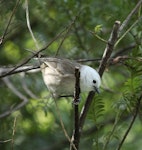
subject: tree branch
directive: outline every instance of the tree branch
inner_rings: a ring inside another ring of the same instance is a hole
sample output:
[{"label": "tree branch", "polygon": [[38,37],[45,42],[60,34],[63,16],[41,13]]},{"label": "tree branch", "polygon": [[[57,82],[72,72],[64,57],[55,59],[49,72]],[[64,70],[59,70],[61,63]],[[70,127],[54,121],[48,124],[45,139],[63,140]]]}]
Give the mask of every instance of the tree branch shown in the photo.
[{"label": "tree branch", "polygon": [[18,105],[11,109],[1,114],[0,113],[0,118],[2,118],[6,116],[11,114],[13,112],[19,109],[28,103],[28,98],[24,96],[21,92],[16,89],[16,88],[10,81],[6,76],[4,79],[3,77],[3,80],[10,90],[22,100],[22,102],[18,104]]},{"label": "tree branch", "polygon": [[11,150],[14,150],[14,138],[16,130],[16,125],[17,117],[14,118],[13,128],[12,135],[11,146]]},{"label": "tree branch", "polygon": [[69,142],[70,143],[70,147],[71,146],[75,149],[73,150],[77,150],[75,146],[69,136],[65,128],[62,118],[58,105],[56,99],[54,99],[55,104],[57,113],[58,113],[58,117],[59,117],[60,124],[65,136]]},{"label": "tree branch", "polygon": [[[60,37],[61,37],[61,35],[68,29],[66,27],[58,34],[44,47],[36,52],[26,59],[21,63],[16,66],[11,70],[10,71],[5,73],[6,74],[0,75],[0,78],[6,77],[6,76],[11,74],[17,69],[22,66],[23,66],[28,63],[31,59],[38,56],[39,54],[40,53],[45,50],[55,41]],[[73,25],[72,24],[72,21],[71,24],[69,26]]]},{"label": "tree branch", "polygon": [[133,49],[136,47],[136,43],[129,43],[131,44],[127,46],[122,48],[122,49],[117,50],[112,56],[113,58],[118,56],[126,54],[128,51],[128,53]]},{"label": "tree branch", "polygon": [[59,51],[61,47],[67,36],[72,27],[75,23],[75,22],[77,19],[79,14],[75,16],[75,17],[69,26],[67,27],[66,32],[63,36],[63,39],[61,41],[55,54],[55,58],[59,53]]},{"label": "tree branch", "polygon": [[[19,73],[24,72],[35,72],[41,69],[38,69],[41,67],[39,66],[22,66],[14,70],[15,67],[6,67],[8,68],[4,67],[1,67],[0,70],[0,78],[4,77],[3,76],[3,75],[6,76],[7,76]],[[12,71],[13,70],[15,71]]]},{"label": "tree branch", "polygon": [[107,65],[112,52],[115,44],[117,40],[118,36],[118,33],[120,25],[120,21],[116,21],[113,27],[113,28],[112,32],[108,41],[108,45],[107,43],[102,59],[102,60],[99,67],[99,71],[98,71],[101,77],[102,77],[104,71]]},{"label": "tree branch", "polygon": [[[31,73],[35,73],[39,71],[40,71],[40,67],[39,65],[31,66],[33,65],[29,65],[25,66],[22,66],[18,68],[11,72],[11,70],[12,70],[16,67],[0,67],[0,78],[4,77],[3,76],[4,74],[4,76],[8,76],[19,73],[24,72]],[[141,62],[142,60],[142,58],[140,57],[130,57],[126,55],[122,55],[120,54],[124,52],[121,52],[124,50],[125,52],[125,48],[121,50],[119,55],[119,52],[115,54],[114,54],[113,58],[111,57],[108,61],[109,65],[113,65],[117,63],[119,63],[126,60],[130,59],[135,60]],[[99,62],[97,63],[101,62],[101,58],[96,58],[98,59],[83,59],[75,60],[80,63],[81,62]],[[133,44],[131,48],[130,46],[130,50],[132,48],[134,48]],[[8,75],[5,75],[6,73]],[[127,51],[127,48],[126,49]]]},{"label": "tree branch", "polygon": [[137,100],[135,111],[134,115],[133,116],[132,121],[131,121],[129,126],[124,135],[117,149],[115,150],[120,150],[125,140],[133,125],[137,116],[141,105],[140,105],[142,98],[142,94]]},{"label": "tree branch", "polygon": [[14,14],[15,14],[17,8],[20,2],[20,0],[17,0],[17,1],[14,8],[13,9],[13,10],[9,19],[7,25],[1,38],[0,39],[0,46],[3,42],[3,40],[4,40],[6,35],[11,22]]},{"label": "tree branch", "polygon": [[39,50],[39,46],[37,41],[33,33],[30,23],[29,13],[28,0],[25,0],[26,13],[26,17],[27,25],[29,31],[34,42],[37,49]]},{"label": "tree branch", "polygon": [[[109,39],[107,44],[103,55],[102,60],[99,67],[99,73],[102,78],[102,76],[104,71],[107,65],[112,52],[116,41],[117,41],[119,28],[120,26],[120,21],[116,21],[113,27],[112,32]],[[95,94],[93,91],[91,91],[88,96],[84,106],[82,109],[81,113],[80,118],[79,124],[80,130],[82,129],[86,118],[88,112],[92,101]]]},{"label": "tree branch", "polygon": [[141,6],[142,0],[139,0],[137,4],[127,17],[123,22],[120,27],[119,30],[119,36],[121,32],[124,28],[125,28],[133,15],[137,12],[139,7]]},{"label": "tree branch", "polygon": [[[75,91],[73,105],[74,103],[74,131],[72,137],[72,141],[76,148],[78,150],[79,146],[79,107],[78,107],[80,96],[80,73],[79,68],[75,68],[75,76],[76,80],[75,85]],[[72,144],[70,148],[71,150],[75,150]]]},{"label": "tree branch", "polygon": [[25,73],[24,72],[20,74],[21,80],[21,84],[23,88],[27,95],[28,95],[32,98],[34,99],[38,99],[39,97],[34,94],[28,87],[26,83],[25,77]]}]

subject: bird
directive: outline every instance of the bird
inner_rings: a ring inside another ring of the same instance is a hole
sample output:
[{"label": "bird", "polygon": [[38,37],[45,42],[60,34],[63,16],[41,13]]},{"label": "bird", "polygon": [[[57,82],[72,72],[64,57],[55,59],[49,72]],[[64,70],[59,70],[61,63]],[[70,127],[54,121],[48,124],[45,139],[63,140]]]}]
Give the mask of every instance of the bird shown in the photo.
[{"label": "bird", "polygon": [[40,58],[41,65],[40,66],[44,82],[50,92],[54,98],[58,98],[63,96],[72,96],[74,95],[75,85],[75,69],[76,67],[79,68],[80,74],[80,87],[81,93],[83,92],[87,92],[94,91],[98,93],[99,93],[99,88],[101,84],[101,79],[99,74],[96,70],[89,66],[81,64],[71,60],[63,58],[51,57],[47,57],[49,58]]}]

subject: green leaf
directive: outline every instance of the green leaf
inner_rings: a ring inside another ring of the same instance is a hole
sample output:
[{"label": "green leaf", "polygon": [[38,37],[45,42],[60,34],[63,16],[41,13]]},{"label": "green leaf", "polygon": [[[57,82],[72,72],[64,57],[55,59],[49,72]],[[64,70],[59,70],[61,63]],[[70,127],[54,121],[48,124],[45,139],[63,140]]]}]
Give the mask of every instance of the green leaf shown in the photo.
[{"label": "green leaf", "polygon": [[102,24],[95,26],[94,31],[96,33],[100,33],[102,30]]}]

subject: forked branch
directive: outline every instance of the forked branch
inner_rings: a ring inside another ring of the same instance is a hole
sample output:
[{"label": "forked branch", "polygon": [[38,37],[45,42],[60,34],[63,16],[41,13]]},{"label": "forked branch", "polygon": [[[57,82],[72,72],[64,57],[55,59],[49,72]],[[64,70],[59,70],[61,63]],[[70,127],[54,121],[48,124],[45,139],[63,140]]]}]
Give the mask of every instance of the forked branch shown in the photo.
[{"label": "forked branch", "polygon": [[[102,77],[104,71],[107,65],[112,52],[114,48],[114,46],[116,42],[118,37],[118,33],[120,25],[120,21],[115,21],[110,37],[107,44],[103,55],[102,60],[99,67],[99,71],[98,71],[101,77]],[[88,96],[84,106],[82,109],[80,117],[79,124],[80,130],[82,129],[86,118],[88,112],[90,107],[95,94],[95,93],[91,91]]]}]

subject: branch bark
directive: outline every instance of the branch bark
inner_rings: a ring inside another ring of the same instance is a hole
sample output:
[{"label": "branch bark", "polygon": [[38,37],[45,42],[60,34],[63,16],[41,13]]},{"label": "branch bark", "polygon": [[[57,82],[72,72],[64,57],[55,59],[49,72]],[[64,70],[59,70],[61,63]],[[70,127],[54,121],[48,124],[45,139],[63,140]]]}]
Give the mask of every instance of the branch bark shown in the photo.
[{"label": "branch bark", "polygon": [[[80,73],[79,68],[75,68],[75,76],[76,80],[75,85],[75,91],[73,105],[74,103],[74,131],[72,137],[72,142],[76,148],[78,150],[79,146],[79,107],[78,107],[80,96]],[[70,148],[71,150],[75,150],[72,144]]]},{"label": "branch bark", "polygon": [[[30,72],[28,73],[33,72],[35,72],[40,70],[40,68],[39,70],[40,66],[35,66],[37,65],[33,66],[22,66],[16,69],[14,68],[16,67],[1,67],[0,70],[0,78],[3,78],[3,76],[7,76],[12,75],[17,73],[26,72]],[[12,71],[13,70],[15,71]]]},{"label": "branch bark", "polygon": [[[120,25],[120,21],[115,21],[110,37],[107,44],[103,55],[102,60],[99,67],[99,73],[102,78],[102,76],[104,71],[107,65],[112,52],[114,48],[114,46],[116,42],[118,37],[118,33]],[[92,91],[91,91],[88,96],[84,106],[82,109],[79,122],[80,131],[80,135],[81,135],[81,131],[83,127],[87,114],[91,105],[93,99],[95,95],[96,94]]]}]

